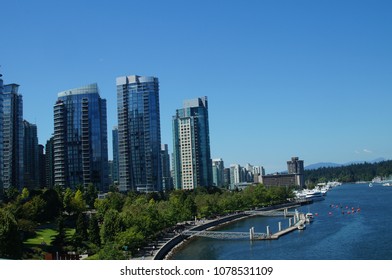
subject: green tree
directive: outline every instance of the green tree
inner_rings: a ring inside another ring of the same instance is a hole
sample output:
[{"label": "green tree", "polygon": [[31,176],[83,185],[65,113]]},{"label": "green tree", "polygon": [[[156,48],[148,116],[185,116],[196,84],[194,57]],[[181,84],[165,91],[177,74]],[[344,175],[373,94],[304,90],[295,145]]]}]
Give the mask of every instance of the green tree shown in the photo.
[{"label": "green tree", "polygon": [[127,258],[126,254],[122,251],[116,243],[112,242],[109,242],[104,245],[104,247],[99,251],[98,256],[99,260],[123,260],[127,259]]},{"label": "green tree", "polygon": [[98,193],[98,192],[95,186],[91,183],[89,183],[85,191],[85,200],[89,208],[93,208],[95,200],[97,199]]},{"label": "green tree", "polygon": [[67,213],[71,213],[73,209],[72,208],[72,199],[74,195],[71,189],[69,188],[67,188],[64,193],[63,196],[63,208]]},{"label": "green tree", "polygon": [[46,221],[51,221],[58,217],[61,211],[62,207],[62,202],[61,198],[56,190],[52,189],[45,189],[41,197],[45,202],[45,208],[44,213],[45,217],[44,217]]},{"label": "green tree", "polygon": [[131,252],[132,253],[136,253],[137,249],[140,248],[145,240],[145,237],[143,233],[135,226],[130,228],[129,228],[125,231],[118,234],[116,238],[116,244],[122,248],[126,248],[126,250]]},{"label": "green tree", "polygon": [[37,195],[33,197],[28,201],[22,205],[20,211],[19,216],[22,218],[38,222],[42,222],[44,220],[45,214],[45,208],[46,204],[44,200],[39,196]]},{"label": "green tree", "polygon": [[90,242],[99,247],[101,245],[100,232],[98,221],[95,215],[92,215],[89,221],[88,236]]},{"label": "green tree", "polygon": [[19,194],[19,192],[17,188],[13,186],[12,186],[7,189],[5,189],[4,194],[4,201],[7,202],[15,201],[17,198]]},{"label": "green tree", "polygon": [[20,195],[20,199],[23,201],[28,199],[30,194],[29,190],[27,188],[23,188],[21,193]]},{"label": "green tree", "polygon": [[83,213],[79,212],[76,222],[75,231],[73,238],[74,241],[76,246],[80,247],[85,240],[86,242],[88,238],[87,227],[87,223],[85,219],[85,217]]},{"label": "green tree", "polygon": [[60,215],[57,220],[57,227],[58,233],[55,237],[52,243],[52,246],[53,244],[55,250],[58,251],[62,252],[64,247],[66,244],[66,235],[64,223],[64,219],[62,215]]},{"label": "green tree", "polygon": [[11,212],[6,209],[0,209],[0,258],[13,259],[19,259],[22,255],[22,242],[18,230],[18,226],[14,216]]},{"label": "green tree", "polygon": [[108,243],[114,240],[117,233],[119,233],[121,228],[119,213],[117,210],[113,209],[109,209],[106,213],[104,217],[103,223],[101,228],[100,233],[101,238],[104,243]]},{"label": "green tree", "polygon": [[82,191],[78,189],[75,193],[72,199],[71,200],[71,209],[76,212],[78,213],[82,212],[86,209],[86,205],[85,200],[84,200]]}]

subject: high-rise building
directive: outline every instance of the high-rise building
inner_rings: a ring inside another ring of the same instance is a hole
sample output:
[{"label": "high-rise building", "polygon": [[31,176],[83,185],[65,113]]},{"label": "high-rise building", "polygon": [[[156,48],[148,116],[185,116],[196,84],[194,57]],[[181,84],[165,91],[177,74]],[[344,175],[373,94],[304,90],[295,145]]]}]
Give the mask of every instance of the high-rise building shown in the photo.
[{"label": "high-rise building", "polygon": [[164,191],[171,190],[173,187],[173,182],[171,174],[170,163],[170,158],[167,144],[162,144],[161,147],[161,156],[162,176],[162,188]]},{"label": "high-rise building", "polygon": [[224,186],[225,188],[229,188],[231,183],[230,178],[231,177],[230,174],[230,168],[224,168]]},{"label": "high-rise building", "polygon": [[3,184],[2,180],[3,176],[3,133],[3,82],[2,75],[0,72],[0,199],[3,193]]},{"label": "high-rise building", "polygon": [[22,190],[24,184],[23,180],[24,178],[24,159],[23,154],[24,152],[23,147],[24,143],[23,134],[23,102],[22,95],[18,93],[19,85],[15,84],[11,84],[2,86],[2,107],[1,122],[2,152],[1,160],[2,168],[2,179],[3,187],[6,189],[12,186]]},{"label": "high-rise building", "polygon": [[175,184],[176,188],[181,189],[193,189],[200,186],[212,186],[212,165],[210,153],[209,125],[208,110],[208,104],[207,97],[203,97],[185,101],[182,109],[178,109],[173,117],[173,145]]},{"label": "high-rise building", "polygon": [[223,187],[224,185],[224,163],[222,159],[213,159],[212,162],[212,169],[213,185],[217,187]]},{"label": "high-rise building", "polygon": [[41,187],[39,184],[39,162],[38,145],[37,126],[25,120],[23,121],[24,131],[24,187],[27,187],[29,189],[37,189]]},{"label": "high-rise building", "polygon": [[298,157],[291,157],[291,161],[287,161],[288,170],[287,174],[264,175],[262,177],[263,185],[267,187],[278,186],[285,186],[287,187],[294,186],[302,188],[305,186],[304,173],[304,165],[303,160],[299,160]]},{"label": "high-rise building", "polygon": [[301,187],[304,187],[305,183],[304,176],[304,161],[299,159],[298,157],[292,157],[290,161],[287,161],[288,174],[293,174],[297,175],[296,178],[296,184]]},{"label": "high-rise building", "polygon": [[46,181],[45,183],[46,187],[51,188],[55,187],[54,172],[54,137],[52,136],[47,142],[45,146],[45,169]]},{"label": "high-rise building", "polygon": [[119,180],[119,164],[118,141],[118,128],[119,127],[115,126],[112,131],[112,148],[113,154],[112,173],[112,183],[117,185]]},{"label": "high-rise building", "polygon": [[46,188],[46,156],[44,152],[45,148],[42,144],[39,144],[38,147],[38,164],[39,168],[38,173],[38,183],[40,188]]},{"label": "high-rise building", "polygon": [[261,166],[253,166],[253,171],[252,171],[254,179],[254,182],[257,183],[261,183],[262,181],[262,176],[265,175],[265,171],[263,167]]},{"label": "high-rise building", "polygon": [[119,168],[119,187],[120,191],[126,191],[131,190],[145,192],[162,191],[162,178],[160,154],[161,144],[160,118],[159,99],[159,83],[158,78],[154,77],[138,76],[119,76],[116,81],[117,88],[118,108],[118,136]]},{"label": "high-rise building", "polygon": [[230,189],[234,189],[242,182],[243,182],[241,170],[242,170],[242,167],[238,164],[231,164],[230,167]]},{"label": "high-rise building", "polygon": [[78,185],[82,185],[86,186],[91,183],[100,191],[106,191],[108,188],[108,153],[107,130],[107,123],[106,100],[100,97],[97,84],[91,84],[86,86],[65,91],[58,93],[58,99],[54,107],[54,177],[55,185],[75,189]]}]

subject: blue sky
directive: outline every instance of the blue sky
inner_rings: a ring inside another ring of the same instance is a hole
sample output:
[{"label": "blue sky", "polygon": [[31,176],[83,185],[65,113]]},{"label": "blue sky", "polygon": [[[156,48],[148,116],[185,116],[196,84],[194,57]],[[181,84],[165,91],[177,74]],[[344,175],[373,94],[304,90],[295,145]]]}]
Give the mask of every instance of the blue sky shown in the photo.
[{"label": "blue sky", "polygon": [[172,147],[171,118],[184,100],[202,96],[209,96],[211,152],[213,158],[223,158],[227,167],[232,163],[262,165],[270,172],[286,170],[286,161],[296,155],[309,164],[324,161],[343,163],[355,160],[371,160],[378,157],[392,158],[392,131],[391,127],[392,81],[392,1],[333,0],[327,1],[266,1],[115,1],[1,1],[0,34],[0,65],[5,83],[18,83],[24,98],[24,118],[38,125],[39,143],[45,143],[53,131],[53,108],[58,92],[96,82],[108,104],[108,129],[111,142],[111,129],[117,122],[115,78],[119,76],[134,75],[157,76],[160,82],[160,97],[162,141]]}]

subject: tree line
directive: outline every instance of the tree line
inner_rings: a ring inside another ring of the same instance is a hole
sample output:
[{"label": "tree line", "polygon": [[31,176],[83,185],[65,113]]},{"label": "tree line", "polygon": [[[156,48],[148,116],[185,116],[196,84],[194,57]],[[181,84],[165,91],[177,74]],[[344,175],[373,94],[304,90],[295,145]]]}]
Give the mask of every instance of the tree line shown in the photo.
[{"label": "tree line", "polygon": [[307,184],[313,185],[319,183],[329,181],[349,182],[366,181],[371,181],[374,177],[388,178],[392,173],[392,161],[392,160],[375,163],[368,163],[354,164],[346,166],[336,167],[325,167],[314,170],[305,170],[304,174],[307,182]]},{"label": "tree line", "polygon": [[[125,259],[136,254],[140,248],[152,241],[157,239],[166,232],[172,230],[181,222],[214,217],[220,215],[270,205],[284,203],[293,196],[291,189],[283,187],[275,187],[267,188],[259,184],[247,188],[241,191],[231,191],[214,187],[206,188],[202,187],[191,191],[179,190],[163,193],[140,193],[130,192],[126,194],[114,191],[109,193],[103,199],[97,199],[98,192],[92,184],[85,188],[81,186],[75,190],[57,188],[32,191],[24,189],[20,192],[13,188],[7,189],[0,207],[0,258],[19,259],[42,259],[45,252],[59,253],[72,252],[78,254],[87,253],[97,259]],[[45,225],[53,227],[56,233],[51,243],[37,246],[27,246],[23,242],[37,234],[37,230]]]}]

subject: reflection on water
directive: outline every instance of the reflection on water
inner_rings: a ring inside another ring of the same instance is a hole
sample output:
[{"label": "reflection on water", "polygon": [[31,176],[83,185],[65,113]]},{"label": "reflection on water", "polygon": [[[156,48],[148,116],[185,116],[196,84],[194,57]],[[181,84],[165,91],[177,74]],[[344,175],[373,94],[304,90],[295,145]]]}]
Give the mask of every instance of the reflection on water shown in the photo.
[{"label": "reflection on water", "polygon": [[[328,192],[325,200],[301,207],[298,211],[311,212],[315,215],[314,222],[303,231],[295,231],[276,240],[264,241],[234,240],[218,240],[206,238],[198,238],[190,242],[173,256],[173,259],[254,260],[268,259],[279,260],[302,259],[306,260],[317,259],[333,260],[338,259],[392,259],[392,239],[391,235],[392,227],[391,217],[392,209],[392,188],[376,184],[370,189],[367,184],[346,184],[335,188]],[[269,226],[272,233],[278,231],[278,221],[282,222],[282,228],[288,227],[288,219],[281,217],[252,217],[221,228],[222,231],[249,232],[249,228],[254,227],[256,232],[266,232],[266,226]]]}]

